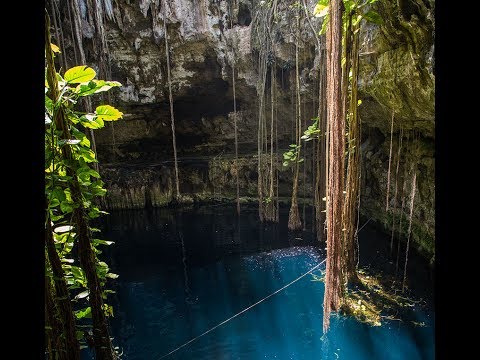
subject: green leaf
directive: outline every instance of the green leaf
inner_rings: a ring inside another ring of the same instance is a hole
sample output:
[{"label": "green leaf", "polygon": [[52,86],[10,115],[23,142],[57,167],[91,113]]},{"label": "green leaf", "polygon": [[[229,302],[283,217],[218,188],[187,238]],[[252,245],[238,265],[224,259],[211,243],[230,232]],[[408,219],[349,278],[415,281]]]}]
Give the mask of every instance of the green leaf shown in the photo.
[{"label": "green leaf", "polygon": [[101,261],[100,260],[97,264],[97,272],[98,276],[102,279],[104,279],[109,271],[109,267],[108,266],[105,262]]},{"label": "green leaf", "polygon": [[82,310],[75,311],[75,315],[77,319],[87,318],[91,318],[91,307],[87,307],[86,309]]},{"label": "green leaf", "polygon": [[82,280],[84,279],[84,275],[83,270],[79,267],[75,266],[71,266],[73,267],[71,268],[73,276],[78,280]]},{"label": "green leaf", "polygon": [[53,208],[59,205],[60,203],[61,202],[57,199],[55,198],[51,200],[49,204],[49,207],[52,208]]},{"label": "green leaf", "polygon": [[86,291],[83,291],[75,296],[75,299],[81,299],[87,297],[89,294],[89,290],[84,290]]},{"label": "green leaf", "polygon": [[104,123],[102,119],[97,118],[94,114],[85,114],[80,117],[80,121],[83,126],[87,128],[94,129],[98,129],[104,127]]},{"label": "green leaf", "polygon": [[97,178],[101,178],[100,177],[99,173],[87,166],[85,166],[78,169],[77,172],[78,177],[84,182],[85,182],[90,180],[90,176]]},{"label": "green leaf", "polygon": [[345,13],[348,14],[353,10],[356,5],[356,3],[354,1],[350,0],[343,0],[344,5],[345,9]]},{"label": "green leaf", "polygon": [[51,99],[47,96],[45,94],[45,107],[49,113],[50,114],[52,114],[53,110],[53,103]]},{"label": "green leaf", "polygon": [[108,273],[107,272],[106,277],[113,279],[115,279],[119,277],[119,275],[117,274],[112,273]]},{"label": "green leaf", "polygon": [[289,163],[288,161],[284,161],[283,164],[284,167],[286,167],[290,164]]},{"label": "green leaf", "polygon": [[362,15],[368,22],[374,23],[378,25],[381,25],[383,22],[383,20],[380,15],[376,12],[372,10],[369,11]]},{"label": "green leaf", "polygon": [[73,228],[73,226],[67,225],[63,226],[56,227],[53,231],[56,233],[63,233],[71,231]]},{"label": "green leaf", "polygon": [[96,74],[95,70],[87,66],[83,65],[79,66],[77,66],[70,69],[66,71],[64,75],[64,79],[68,84],[81,83],[92,80],[96,75]]},{"label": "green leaf", "polygon": [[96,187],[92,190],[92,194],[98,196],[104,196],[107,192],[107,190],[101,187]]},{"label": "green leaf", "polygon": [[95,112],[97,115],[97,119],[100,119],[106,121],[112,121],[120,119],[123,115],[124,114],[112,106],[108,105],[101,105],[96,108]]},{"label": "green leaf", "polygon": [[95,157],[95,153],[92,150],[88,149],[87,151],[83,150],[79,153],[79,157],[83,159],[85,162],[89,163],[94,162],[96,161]]},{"label": "green leaf", "polygon": [[112,241],[108,241],[100,239],[93,239],[92,241],[94,245],[100,245],[98,244],[106,245],[110,245],[115,243]]},{"label": "green leaf", "polygon": [[67,213],[73,211],[73,206],[66,201],[62,201],[60,204],[60,208],[62,212]]},{"label": "green leaf", "polygon": [[327,14],[323,20],[321,30],[319,31],[319,35],[325,34],[327,29],[327,26],[329,22],[329,14]]},{"label": "green leaf", "polygon": [[61,53],[60,48],[56,45],[52,43],[50,43],[50,46],[53,52],[56,53]]},{"label": "green leaf", "polygon": [[318,3],[315,7],[313,13],[315,17],[323,17],[327,15],[329,11],[329,6],[327,5],[322,4]]},{"label": "green leaf", "polygon": [[59,140],[58,143],[60,145],[75,145],[80,143],[80,140],[74,139],[68,139],[64,140]]},{"label": "green leaf", "polygon": [[75,92],[80,96],[87,96],[96,93],[107,91],[114,87],[122,86],[121,82],[114,81],[96,80],[92,80],[92,81],[79,84],[75,89]]},{"label": "green leaf", "polygon": [[80,145],[88,148],[90,147],[90,142],[84,133],[72,127],[72,135],[78,140],[80,140]]}]

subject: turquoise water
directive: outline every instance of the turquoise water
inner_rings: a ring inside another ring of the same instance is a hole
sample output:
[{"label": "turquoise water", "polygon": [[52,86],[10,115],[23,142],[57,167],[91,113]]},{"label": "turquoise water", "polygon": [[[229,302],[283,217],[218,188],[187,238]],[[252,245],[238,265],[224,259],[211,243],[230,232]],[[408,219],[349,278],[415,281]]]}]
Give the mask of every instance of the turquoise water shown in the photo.
[{"label": "turquoise water", "polygon": [[[178,212],[167,210],[133,211],[112,214],[104,230],[104,236],[117,243],[109,252],[110,262],[115,272],[120,274],[115,287],[116,295],[110,302],[115,306],[115,315],[111,323],[114,342],[123,352],[123,359],[157,359],[227,319],[302,275],[324,259],[324,252],[318,248],[310,231],[289,234],[286,230],[287,209],[282,209],[281,220],[286,226],[266,226],[256,223],[256,209],[245,209],[239,221],[235,217],[233,208],[212,206]],[[403,321],[387,321],[380,327],[372,327],[348,318],[332,315],[330,331],[323,337],[322,328],[324,284],[307,275],[284,290],[221,326],[185,346],[163,359],[434,359],[434,317],[429,289],[432,284],[420,284],[424,301],[401,314]],[[365,240],[360,239],[362,262],[381,268],[389,265],[387,261],[381,262],[381,246],[374,247],[375,230],[365,228]],[[413,259],[410,271],[416,274],[425,282],[423,265]],[[424,322],[424,327],[415,326],[411,321]],[[323,265],[313,274],[320,274]]]}]

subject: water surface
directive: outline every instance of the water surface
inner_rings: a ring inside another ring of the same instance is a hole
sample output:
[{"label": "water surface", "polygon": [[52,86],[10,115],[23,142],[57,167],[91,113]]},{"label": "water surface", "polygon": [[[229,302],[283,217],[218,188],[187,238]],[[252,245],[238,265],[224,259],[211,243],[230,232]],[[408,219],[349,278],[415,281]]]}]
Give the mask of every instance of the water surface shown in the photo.
[{"label": "water surface", "polygon": [[[116,295],[109,301],[115,306],[115,316],[111,322],[115,345],[119,346],[123,352],[123,359],[159,359],[166,354],[291,282],[324,260],[324,250],[318,247],[310,230],[292,234],[287,231],[288,208],[282,209],[280,226],[258,225],[256,208],[244,208],[240,220],[235,217],[233,206],[217,206],[211,205],[179,211],[160,209],[114,212],[108,216],[103,226],[103,237],[117,242],[106,252],[113,271],[120,275],[115,284]],[[431,275],[424,263],[412,253],[408,272],[417,275],[410,283],[417,296],[425,300],[403,314],[403,321],[387,321],[380,327],[372,327],[349,318],[332,316],[330,329],[327,335],[322,334],[324,284],[307,275],[284,290],[163,359],[410,359],[434,359],[434,314],[432,306]],[[391,270],[392,264],[383,254],[389,242],[374,228],[367,225],[360,235],[361,264],[384,270]],[[319,275],[324,268],[324,264],[313,273]],[[412,321],[426,324],[422,327],[416,326]]]}]

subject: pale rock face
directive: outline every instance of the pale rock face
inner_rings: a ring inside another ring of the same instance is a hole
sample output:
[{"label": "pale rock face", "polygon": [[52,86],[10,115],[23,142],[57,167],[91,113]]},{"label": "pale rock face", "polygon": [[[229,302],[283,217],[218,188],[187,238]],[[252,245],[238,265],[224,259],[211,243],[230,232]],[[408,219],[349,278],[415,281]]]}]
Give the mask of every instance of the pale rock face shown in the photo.
[{"label": "pale rock face", "polygon": [[138,96],[138,92],[136,91],[133,83],[127,78],[127,82],[121,87],[119,94],[120,99],[125,102],[138,102],[139,100]]},{"label": "pale rock face", "polygon": [[[147,18],[147,13],[150,7],[150,5],[156,0],[140,0],[139,2],[139,6],[140,10],[145,18],[146,16]],[[159,1],[157,0],[156,3],[158,4]]]},{"label": "pale rock face", "polygon": [[[409,149],[411,158],[419,157],[417,178],[419,195],[416,200],[419,230],[413,238],[421,244],[420,233],[434,238],[434,133],[435,126],[434,95],[434,54],[432,28],[435,1],[426,1],[407,0],[422,12],[406,20],[396,1],[380,0],[375,4],[386,24],[380,27],[372,24],[364,27],[361,34],[359,96],[363,102],[359,109],[363,131],[364,166],[369,169],[362,180],[362,202],[365,215],[389,224],[377,199],[385,199],[391,112],[395,109],[395,135],[397,140],[400,126],[407,133],[415,129],[421,132],[420,147],[416,155]],[[256,144],[258,107],[256,89],[258,74],[254,61],[256,50],[251,42],[254,7],[260,1],[238,0],[233,11],[234,25],[230,28],[229,5],[231,0],[172,0],[165,2],[171,63],[172,87],[179,142],[183,135],[191,148],[181,147],[180,151],[192,151],[197,155],[210,156],[231,150],[233,121],[232,65],[235,60],[237,115],[240,143],[245,152],[245,165],[251,160]],[[112,1],[115,20],[106,23],[113,78],[124,85],[116,91],[120,107],[130,116],[123,124],[114,124],[118,159],[126,163],[151,156],[156,161],[170,157],[170,137],[163,20],[163,0]],[[289,7],[295,0],[278,1],[279,10],[275,25],[279,30],[275,50],[277,73],[277,98],[280,141],[287,147],[291,140],[293,112],[292,91],[295,81],[295,22]],[[306,22],[300,36],[306,42],[299,44],[302,100],[305,104],[307,120],[316,115],[310,110],[318,106],[318,77],[320,62],[315,38]],[[107,129],[99,131],[98,142],[100,156],[110,151],[112,134]],[[250,165],[243,167],[243,186],[255,195],[255,175],[248,171]],[[92,30],[84,21],[83,32],[85,37],[92,37]],[[314,28],[320,29],[320,18],[311,18]],[[307,0],[307,7],[312,10],[317,0]],[[239,20],[249,12],[251,23]],[[144,196],[139,186],[135,195],[141,200]],[[206,190],[210,181],[207,175],[202,192]],[[291,187],[283,180],[287,197]],[[187,178],[194,170],[184,169]],[[154,148],[148,148],[150,143],[161,144]],[[156,188],[160,192],[161,185],[155,183]],[[119,185],[110,183],[111,188]],[[164,196],[172,191],[167,189]]]}]

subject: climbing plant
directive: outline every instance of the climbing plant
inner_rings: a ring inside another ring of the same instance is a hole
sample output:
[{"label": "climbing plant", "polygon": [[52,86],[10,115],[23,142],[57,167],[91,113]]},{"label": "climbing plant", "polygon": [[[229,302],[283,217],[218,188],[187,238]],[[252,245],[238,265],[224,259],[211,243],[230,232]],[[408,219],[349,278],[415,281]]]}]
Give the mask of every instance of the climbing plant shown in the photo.
[{"label": "climbing plant", "polygon": [[121,86],[120,82],[96,79],[96,72],[93,68],[83,65],[70,68],[61,74],[55,70],[55,54],[61,53],[59,47],[51,43],[49,17],[46,13],[45,42],[45,264],[45,307],[47,351],[51,359],[79,359],[79,349],[88,343],[93,345],[97,359],[117,359],[117,353],[112,344],[108,330],[107,317],[113,315],[113,307],[105,302],[112,290],[106,289],[107,281],[119,277],[109,271],[109,266],[98,258],[102,245],[112,245],[111,241],[99,239],[94,235],[99,231],[90,225],[91,221],[105,213],[98,206],[98,199],[106,194],[99,173],[91,166],[98,162],[90,140],[84,131],[100,129],[108,122],[120,119],[124,113],[109,105],[100,105],[92,112],[84,112],[77,110],[79,100]]}]

